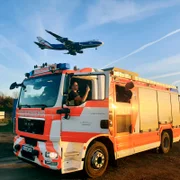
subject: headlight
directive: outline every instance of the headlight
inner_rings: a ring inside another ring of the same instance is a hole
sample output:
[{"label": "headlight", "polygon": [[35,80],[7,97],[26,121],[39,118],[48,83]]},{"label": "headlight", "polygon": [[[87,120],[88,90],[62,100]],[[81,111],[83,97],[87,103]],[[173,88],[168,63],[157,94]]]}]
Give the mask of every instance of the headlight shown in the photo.
[{"label": "headlight", "polygon": [[55,152],[46,152],[45,155],[45,157],[53,159],[56,159],[58,156],[59,155]]}]

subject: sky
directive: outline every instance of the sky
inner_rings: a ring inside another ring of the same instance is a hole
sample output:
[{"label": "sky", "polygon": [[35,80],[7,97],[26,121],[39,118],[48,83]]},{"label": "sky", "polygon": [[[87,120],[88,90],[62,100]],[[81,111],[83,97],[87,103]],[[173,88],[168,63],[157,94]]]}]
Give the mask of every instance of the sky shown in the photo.
[{"label": "sky", "polygon": [[[70,1],[62,0],[19,0],[18,2],[13,0],[0,1],[0,92],[10,95],[12,93],[9,89],[10,84],[15,81],[19,83],[23,81],[25,73],[31,71],[36,64],[40,65],[45,62],[50,63],[70,63],[72,69],[75,64],[80,68],[87,67],[101,68],[114,66],[136,72],[142,77],[164,83],[176,85],[180,88],[180,10],[180,0],[114,0],[74,0]],[[45,32],[45,29],[52,31],[64,37],[68,37],[71,41],[82,41],[98,39],[104,42],[104,45],[99,47],[97,50],[93,49],[86,49],[83,54],[79,54],[76,56],[72,56],[64,54],[66,51],[41,50],[33,43],[39,35],[51,43],[59,43],[53,37]]]}]

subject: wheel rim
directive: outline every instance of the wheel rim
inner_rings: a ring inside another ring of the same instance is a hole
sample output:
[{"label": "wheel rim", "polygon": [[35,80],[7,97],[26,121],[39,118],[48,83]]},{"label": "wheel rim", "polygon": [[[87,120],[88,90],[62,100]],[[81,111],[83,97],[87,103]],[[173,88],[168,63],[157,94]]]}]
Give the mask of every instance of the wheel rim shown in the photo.
[{"label": "wheel rim", "polygon": [[164,148],[167,148],[165,149],[169,148],[169,140],[166,136],[165,138],[164,141]]},{"label": "wheel rim", "polygon": [[105,163],[105,157],[103,153],[101,152],[103,151],[98,150],[96,151],[95,151],[93,155],[91,160],[92,166],[94,169],[99,169],[103,167]]}]

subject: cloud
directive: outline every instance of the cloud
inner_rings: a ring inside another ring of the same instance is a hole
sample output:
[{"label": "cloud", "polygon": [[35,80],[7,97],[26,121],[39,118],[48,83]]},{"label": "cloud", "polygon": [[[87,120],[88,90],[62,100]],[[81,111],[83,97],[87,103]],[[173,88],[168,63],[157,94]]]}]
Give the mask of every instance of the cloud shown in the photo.
[{"label": "cloud", "polygon": [[114,22],[120,23],[124,23],[138,20],[143,19],[156,14],[159,10],[166,8],[168,8],[174,6],[179,3],[180,5],[180,0],[162,0],[158,2],[154,1],[149,3],[150,2],[145,3],[141,1],[141,4],[131,0],[126,1],[110,0],[99,0],[97,3],[90,6],[87,11],[87,18],[85,23],[81,25],[78,29],[84,29],[109,23]]},{"label": "cloud", "polygon": [[[45,29],[48,29],[57,33],[62,33],[64,32],[71,21],[69,19],[77,8],[80,4],[80,0],[73,1],[70,3],[65,0],[54,0],[52,1],[40,0],[40,4],[39,4],[35,7],[34,8],[35,4],[34,3],[30,4],[27,8],[27,11],[33,13],[23,13],[26,15],[23,17],[19,15],[18,15],[17,20],[17,23],[27,31],[32,33],[37,35],[47,37],[45,36],[51,37],[45,31]],[[19,7],[16,7],[16,13],[18,14],[19,10]]]},{"label": "cloud", "polygon": [[173,82],[172,85],[175,85],[180,84],[180,80],[177,80]]},{"label": "cloud", "polygon": [[[134,71],[139,72],[141,72],[143,74],[150,74],[154,73],[152,74],[159,72],[157,73],[161,73],[168,72],[170,70],[174,72],[179,70],[180,62],[180,54],[178,54],[173,56],[157,61],[150,62],[140,65],[138,65],[135,69],[134,67]],[[170,67],[172,68],[169,68]]]},{"label": "cloud", "polygon": [[21,82],[23,79],[24,73],[23,73],[17,69],[9,68],[4,66],[0,64],[0,82],[1,84],[0,91],[6,95],[11,95],[12,93],[13,92],[9,90],[10,84],[16,81],[19,82]]},{"label": "cloud", "polygon": [[31,66],[37,63],[37,61],[36,61],[24,50],[11,42],[6,38],[4,36],[0,35],[0,54],[2,54],[7,60],[12,61],[8,63],[13,63],[13,61],[16,61],[18,59],[19,62],[27,64]]},{"label": "cloud", "polygon": [[124,56],[123,57],[109,63],[102,67],[103,68],[104,68],[119,61],[123,60],[137,53],[142,51],[148,47],[153,45],[154,44],[155,44],[167,38],[168,37],[169,37],[180,32],[180,29],[176,29],[178,30],[173,31],[162,37],[156,40],[146,44],[137,49],[130,53]]},{"label": "cloud", "polygon": [[38,58],[38,62],[42,63],[45,62],[53,61],[51,57],[52,56],[54,56],[55,51],[51,51],[45,50],[43,51],[38,48],[39,47],[34,44],[33,46],[33,41],[37,41],[36,36],[40,36],[51,43],[58,43],[58,42],[54,37],[49,34],[45,32],[45,29],[52,31],[60,35],[64,36],[68,36],[68,32],[72,33],[72,29],[69,28],[69,25],[71,25],[72,20],[72,15],[77,9],[80,4],[80,0],[72,1],[70,4],[68,1],[64,0],[55,0],[51,1],[45,0],[39,0],[39,3],[29,3],[28,6],[26,4],[26,12],[21,12],[18,5],[15,7],[16,17],[16,22],[19,27],[23,32],[22,34],[18,35],[19,43],[23,43],[21,42],[26,38],[27,44],[26,48],[31,51],[34,56]]},{"label": "cloud", "polygon": [[[57,52],[44,51],[44,52],[34,45],[33,46],[33,41],[35,41],[37,36],[41,36],[49,41],[50,38],[57,43],[54,38],[46,33],[45,29],[51,30],[57,33],[63,33],[68,31],[68,26],[71,22],[69,19],[80,4],[79,0],[70,3],[64,0],[54,0],[52,1],[40,0],[36,3],[26,2],[24,7],[23,3],[19,6],[13,6],[13,16],[11,19],[12,21],[10,25],[16,24],[15,28],[9,28],[9,32],[1,32],[6,35],[6,37],[0,33],[0,82],[1,84],[0,91],[10,94],[12,93],[8,90],[10,84],[15,81],[20,82],[24,79],[24,74],[32,69],[35,64],[39,64],[39,65],[43,62],[53,63],[59,61],[59,55]],[[6,27],[9,22],[5,22]],[[0,27],[5,25],[0,24]],[[54,54],[56,53],[56,57]]]},{"label": "cloud", "polygon": [[180,73],[180,71],[176,72],[175,72],[164,74],[158,75],[156,76],[148,77],[148,79],[158,79],[172,76],[179,75]]},{"label": "cloud", "polygon": [[0,86],[1,91],[7,94],[11,94],[12,93],[8,90],[9,88],[9,86],[12,82],[19,81],[21,82],[23,80],[25,71],[29,71],[30,70],[29,67],[33,68],[33,65],[37,64],[37,61],[36,61],[24,50],[6,38],[4,36],[0,35],[0,57],[1,55],[0,62],[0,78],[1,88]]}]

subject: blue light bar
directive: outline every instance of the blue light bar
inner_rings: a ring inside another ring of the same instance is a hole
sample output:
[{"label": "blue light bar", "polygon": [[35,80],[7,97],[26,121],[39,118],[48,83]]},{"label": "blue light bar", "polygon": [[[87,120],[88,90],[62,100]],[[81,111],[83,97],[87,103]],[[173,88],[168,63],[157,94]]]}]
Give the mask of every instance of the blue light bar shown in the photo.
[{"label": "blue light bar", "polygon": [[62,70],[70,69],[70,64],[66,63],[60,63],[58,64],[57,64],[56,68]]},{"label": "blue light bar", "polygon": [[170,88],[170,91],[173,92],[177,92],[178,94],[178,89]]},{"label": "blue light bar", "polygon": [[29,73],[31,77],[32,76],[34,75],[34,74],[34,70]]}]

